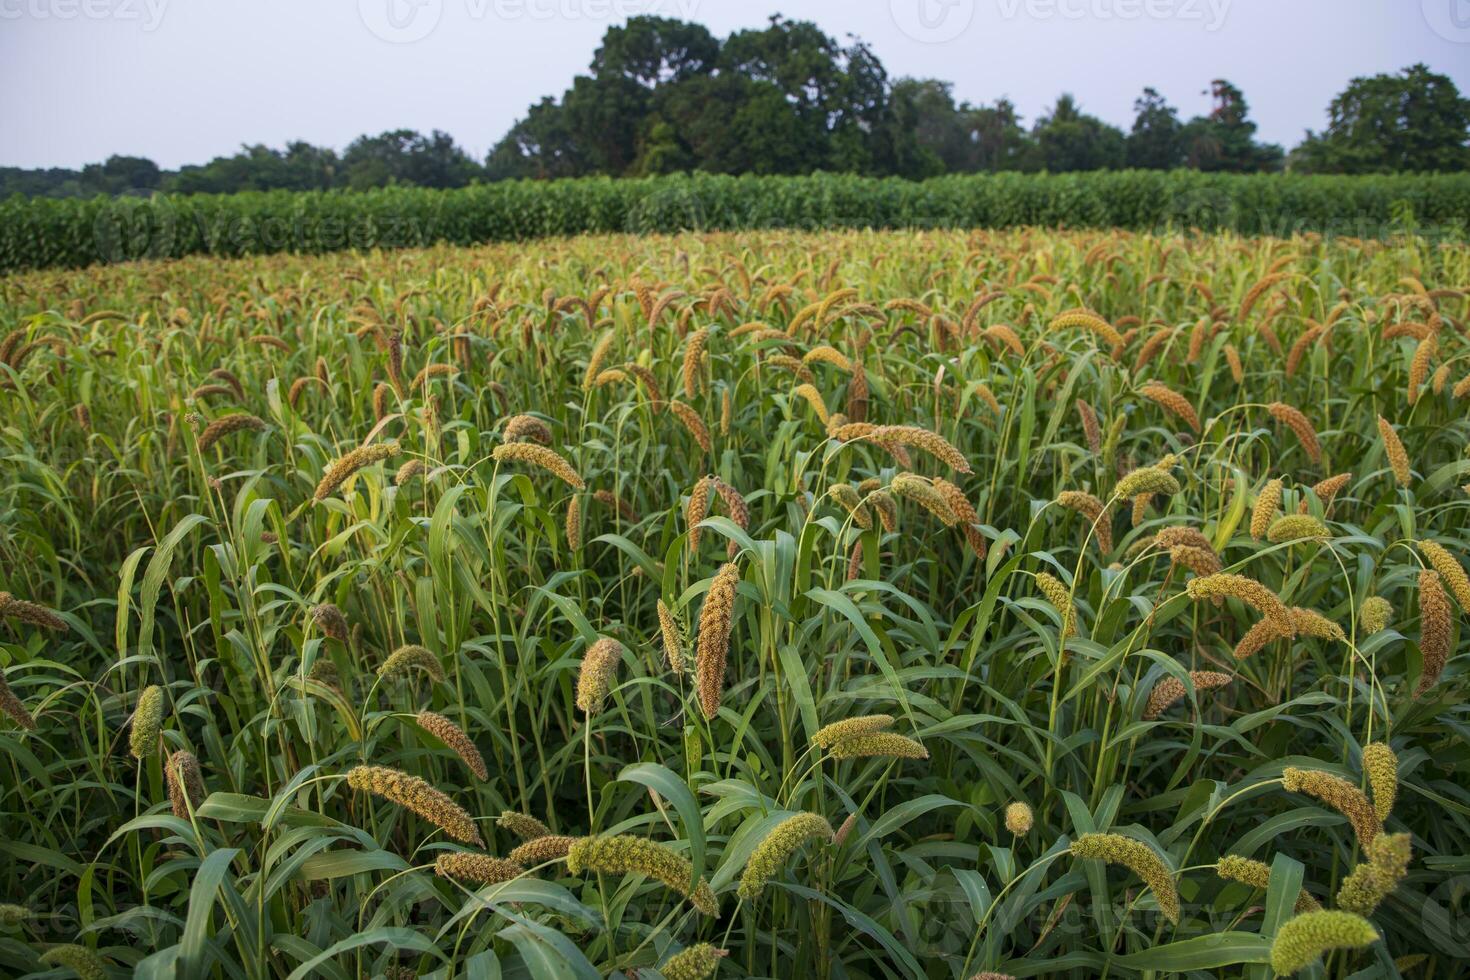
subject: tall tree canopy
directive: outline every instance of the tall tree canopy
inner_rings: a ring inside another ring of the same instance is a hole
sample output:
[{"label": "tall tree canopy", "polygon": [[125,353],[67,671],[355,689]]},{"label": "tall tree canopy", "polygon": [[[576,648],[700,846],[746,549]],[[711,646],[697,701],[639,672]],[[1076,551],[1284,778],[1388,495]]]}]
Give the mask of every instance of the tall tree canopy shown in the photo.
[{"label": "tall tree canopy", "polygon": [[1457,171],[1470,167],[1470,101],[1462,97],[1452,80],[1420,63],[1396,73],[1354,78],[1328,108],[1329,126],[1319,135],[1308,130],[1307,139],[1291,156],[1292,168],[1308,171],[1346,173],[1381,173],[1403,171]]}]

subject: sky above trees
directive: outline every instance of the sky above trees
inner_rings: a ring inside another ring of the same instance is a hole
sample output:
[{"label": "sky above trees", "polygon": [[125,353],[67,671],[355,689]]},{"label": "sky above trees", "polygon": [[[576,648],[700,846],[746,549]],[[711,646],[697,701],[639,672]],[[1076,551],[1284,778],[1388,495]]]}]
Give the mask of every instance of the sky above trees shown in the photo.
[{"label": "sky above trees", "polygon": [[1127,130],[1141,89],[1151,85],[1187,119],[1211,110],[1210,79],[1228,78],[1248,95],[1261,140],[1290,147],[1327,123],[1326,108],[1351,77],[1393,71],[1421,61],[1470,90],[1470,36],[1460,36],[1452,21],[1434,22],[1419,0],[1071,0],[885,0],[758,2],[747,0],[345,0],[339,3],[257,0],[251,3],[187,3],[183,0],[96,0],[29,0],[4,6],[0,32],[0,165],[75,167],[116,154],[148,156],[167,169],[235,153],[243,143],[282,147],[294,140],[343,149],[360,134],[404,129],[449,131],[478,161],[539,98],[560,95],[609,27],[641,12],[702,22],[718,37],[763,26],[772,12],[810,21],[846,45],[851,31],[869,44],[893,77],[930,77],[952,81],[954,99],[984,105],[1007,97],[1026,127],[1054,108],[1058,93],[1073,92],[1083,112]]}]

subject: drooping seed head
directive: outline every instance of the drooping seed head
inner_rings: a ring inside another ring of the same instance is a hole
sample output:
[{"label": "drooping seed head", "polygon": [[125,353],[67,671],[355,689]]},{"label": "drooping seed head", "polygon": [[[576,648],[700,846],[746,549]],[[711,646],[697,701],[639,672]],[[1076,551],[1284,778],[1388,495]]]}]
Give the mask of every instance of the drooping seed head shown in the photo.
[{"label": "drooping seed head", "polygon": [[1161,856],[1151,847],[1143,842],[1119,834],[1107,833],[1084,833],[1071,844],[1071,853],[1078,858],[1099,860],[1128,867],[1153,890],[1159,910],[1173,923],[1177,925],[1180,913],[1179,899],[1173,875]]},{"label": "drooping seed head", "polygon": [[437,657],[424,646],[413,644],[408,644],[398,647],[377,669],[378,676],[385,678],[399,676],[406,676],[414,669],[423,670],[434,682],[445,682],[446,676],[443,667]]},{"label": "drooping seed head", "polygon": [[346,781],[353,789],[378,795],[401,806],[441,829],[452,838],[463,843],[482,846],[483,842],[473,820],[465,810],[447,796],[419,777],[385,766],[362,765],[349,770]]},{"label": "drooping seed head", "polygon": [[826,819],[816,813],[798,813],[777,824],[761,841],[752,852],[742,876],[737,893],[742,900],[753,901],[758,898],[769,880],[777,874],[797,848],[809,839],[818,838],[831,842],[834,832]]},{"label": "drooping seed head", "polygon": [[905,759],[928,759],[928,753],[922,744],[913,739],[897,733],[880,731],[864,734],[854,735],[835,742],[828,751],[831,758],[838,760],[879,757]]},{"label": "drooping seed head", "polygon": [[525,873],[525,869],[517,862],[489,855],[464,852],[450,852],[439,855],[435,862],[435,874],[441,877],[481,884],[496,884],[512,880]]},{"label": "drooping seed head", "polygon": [[1353,949],[1366,947],[1379,940],[1379,934],[1367,920],[1350,912],[1335,910],[1319,910],[1296,915],[1280,927],[1272,944],[1270,956],[1272,968],[1279,975],[1293,974],[1315,963],[1327,952],[1337,949]]},{"label": "drooping seed head", "polygon": [[481,753],[468,736],[461,728],[445,716],[425,709],[420,711],[416,719],[419,726],[437,738],[458,755],[467,768],[478,778],[483,781],[489,779],[489,773]]},{"label": "drooping seed head", "polygon": [[631,835],[583,837],[572,844],[567,853],[567,868],[573,875],[589,871],[610,874],[640,874],[659,882],[687,899],[703,914],[713,917],[718,914],[718,902],[707,882],[701,879],[696,883],[693,879],[693,868],[689,860],[667,847],[648,839]]},{"label": "drooping seed head", "polygon": [[1362,756],[1363,768],[1368,780],[1376,813],[1381,821],[1386,821],[1390,815],[1396,800],[1398,783],[1398,760],[1393,750],[1386,743],[1374,742],[1364,747]]},{"label": "drooping seed head", "polygon": [[1287,767],[1283,771],[1283,785],[1286,790],[1313,796],[1345,816],[1354,829],[1361,846],[1365,847],[1382,832],[1382,823],[1375,810],[1361,790],[1344,779],[1324,771]]},{"label": "drooping seed head", "polygon": [[520,462],[543,470],[559,478],[577,491],[585,490],[586,486],[582,478],[564,458],[550,448],[532,443],[503,443],[492,450],[492,458],[497,462]]}]

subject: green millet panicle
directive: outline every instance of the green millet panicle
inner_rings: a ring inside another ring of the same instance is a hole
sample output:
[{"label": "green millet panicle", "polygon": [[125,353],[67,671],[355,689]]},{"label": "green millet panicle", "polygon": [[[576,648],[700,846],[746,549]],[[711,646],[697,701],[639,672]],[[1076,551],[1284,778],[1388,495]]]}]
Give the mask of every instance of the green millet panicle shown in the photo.
[{"label": "green millet panicle", "polygon": [[[1220,859],[1216,867],[1217,873],[1223,879],[1240,882],[1262,890],[1269,889],[1270,867],[1266,863],[1236,855],[1228,855]],[[1298,913],[1321,909],[1320,903],[1303,888],[1299,893],[1294,906],[1294,911]]]},{"label": "green millet panicle", "polygon": [[908,759],[928,759],[928,752],[920,743],[906,736],[890,732],[876,732],[848,737],[835,743],[829,751],[830,758],[838,760],[873,757],[886,757]]},{"label": "green millet panicle", "polygon": [[653,879],[688,899],[695,908],[703,914],[713,917],[718,914],[718,902],[707,882],[702,879],[691,887],[694,872],[691,863],[680,854],[651,840],[631,835],[583,837],[572,844],[567,853],[567,869],[574,874],[590,871],[617,874],[637,873]]},{"label": "green millet panicle", "polygon": [[895,719],[886,713],[866,716],[860,716],[837,721],[822,727],[812,736],[811,741],[814,745],[825,749],[848,737],[884,730],[890,727]]},{"label": "green millet panicle", "polygon": [[796,849],[808,839],[823,838],[830,842],[834,832],[826,818],[814,813],[798,813],[776,825],[756,847],[749,859],[741,879],[738,891],[739,898],[750,901],[758,898],[768,881],[777,873]]},{"label": "green millet panicle", "polygon": [[659,972],[668,980],[704,980],[713,975],[722,959],[729,955],[728,951],[716,947],[709,943],[697,943],[672,956],[659,967]]},{"label": "green millet panicle", "polygon": [[1057,577],[1045,572],[1037,572],[1034,577],[1038,587],[1048,601],[1062,616],[1062,635],[1064,639],[1077,636],[1075,609],[1068,589]]},{"label": "green millet panicle", "polygon": [[1180,914],[1179,900],[1173,875],[1159,854],[1145,843],[1119,834],[1103,833],[1087,833],[1078,837],[1071,846],[1071,853],[1078,858],[1101,860],[1127,867],[1146,883],[1153,892],[1160,911],[1173,923],[1177,925]]},{"label": "green millet panicle", "polygon": [[481,884],[494,884],[511,880],[523,874],[525,869],[515,861],[484,854],[461,852],[440,854],[435,863],[435,873],[440,877],[468,881]]},{"label": "green millet panicle", "polygon": [[1396,755],[1387,744],[1374,742],[1364,747],[1362,757],[1363,768],[1368,780],[1372,795],[1375,811],[1380,821],[1386,821],[1391,813],[1396,799],[1398,782],[1398,763]]},{"label": "green millet panicle", "polygon": [[1171,495],[1179,493],[1181,488],[1179,482],[1168,472],[1155,466],[1150,466],[1133,470],[1122,478],[1114,488],[1114,497],[1121,499],[1126,499],[1136,497],[1142,494],[1156,494]]},{"label": "green millet panicle", "polygon": [[49,967],[62,967],[70,969],[82,980],[105,980],[106,974],[105,963],[97,953],[87,947],[75,944],[62,944],[50,948],[38,958],[42,964]]},{"label": "green millet panicle", "polygon": [[445,672],[437,657],[425,647],[414,644],[406,644],[396,649],[378,668],[378,675],[385,678],[393,676],[406,675],[414,668],[424,670],[435,682],[442,682],[446,680]]},{"label": "green millet panicle", "polygon": [[1304,514],[1294,514],[1276,518],[1269,526],[1266,536],[1268,541],[1275,544],[1303,540],[1321,540],[1330,537],[1330,532],[1317,518]]},{"label": "green millet panicle", "polygon": [[1315,797],[1345,816],[1353,827],[1361,846],[1365,848],[1382,832],[1382,825],[1376,811],[1361,790],[1344,779],[1323,771],[1286,767],[1283,772],[1283,785],[1286,790]]},{"label": "green millet panicle", "polygon": [[1334,910],[1321,910],[1300,914],[1289,920],[1279,929],[1271,949],[1271,965],[1278,975],[1287,975],[1295,973],[1318,961],[1324,953],[1335,949],[1367,947],[1379,939],[1378,933],[1367,920],[1353,913]]},{"label": "green millet panicle", "polygon": [[497,818],[496,823],[498,827],[511,833],[524,841],[528,841],[543,837],[550,836],[552,832],[546,824],[534,817],[514,811],[506,810]]},{"label": "green millet panicle", "polygon": [[164,700],[164,692],[159,685],[151,685],[144,690],[140,696],[134,713],[130,733],[130,750],[134,758],[141,760],[146,758],[157,750],[160,737]]},{"label": "green millet panicle", "polygon": [[1359,618],[1364,635],[1372,635],[1380,632],[1387,627],[1393,614],[1392,606],[1387,599],[1374,595],[1365,599],[1361,605],[1359,612]]},{"label": "green millet panicle", "polygon": [[566,857],[571,847],[579,838],[562,835],[548,835],[526,841],[511,850],[508,855],[510,860],[522,865],[531,866]]},{"label": "green millet panicle", "polygon": [[1412,855],[1411,836],[1407,833],[1381,834],[1366,847],[1367,860],[1362,862],[1343,880],[1337,895],[1337,906],[1343,910],[1365,916],[1371,915],[1382,901],[1395,890],[1406,874]]},{"label": "green millet panicle", "polygon": [[347,775],[347,783],[354,789],[383,797],[407,809],[441,829],[452,838],[463,843],[482,845],[482,840],[470,815],[446,795],[420,778],[398,770],[382,766],[363,765],[350,770]]}]

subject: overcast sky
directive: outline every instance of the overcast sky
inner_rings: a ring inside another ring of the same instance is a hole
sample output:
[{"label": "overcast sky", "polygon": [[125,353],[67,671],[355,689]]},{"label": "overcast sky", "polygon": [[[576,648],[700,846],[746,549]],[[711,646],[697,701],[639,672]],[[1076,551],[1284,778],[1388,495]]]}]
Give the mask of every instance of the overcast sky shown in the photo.
[{"label": "overcast sky", "polygon": [[1028,124],[1064,90],[1075,94],[1086,110],[1125,128],[1132,122],[1132,102],[1146,84],[1157,88],[1187,117],[1207,110],[1209,79],[1226,77],[1243,89],[1263,138],[1291,147],[1308,127],[1322,128],[1327,104],[1352,76],[1391,71],[1422,60],[1470,94],[1470,0],[789,0],[776,4],[752,0],[0,0],[0,165],[76,167],[116,153],[149,156],[168,169],[234,152],[243,142],[280,146],[294,139],[341,148],[360,134],[397,128],[444,129],[480,158],[535,99],[560,93],[587,65],[605,27],[641,12],[701,21],[718,36],[761,25],[772,12],[814,21],[831,36],[855,34],[870,43],[891,74],[935,77],[953,82],[956,97],[978,103],[1009,96]]}]

